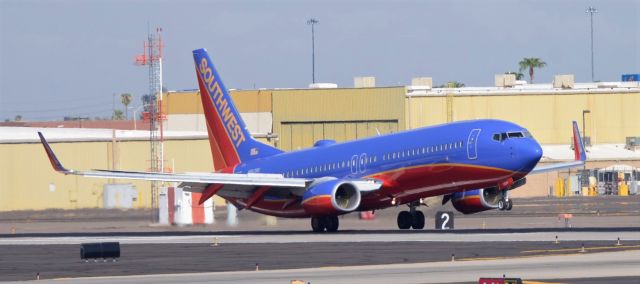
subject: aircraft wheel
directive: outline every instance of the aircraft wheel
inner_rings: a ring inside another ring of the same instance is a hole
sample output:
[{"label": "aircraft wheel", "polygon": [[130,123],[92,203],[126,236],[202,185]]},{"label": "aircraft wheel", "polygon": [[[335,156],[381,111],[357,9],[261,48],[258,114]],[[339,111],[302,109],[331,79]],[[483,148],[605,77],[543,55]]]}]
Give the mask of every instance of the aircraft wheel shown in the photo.
[{"label": "aircraft wheel", "polygon": [[410,228],[412,224],[413,218],[411,213],[407,211],[402,211],[398,214],[397,219],[398,229],[408,229]]},{"label": "aircraft wheel", "polygon": [[504,211],[506,207],[506,203],[504,199],[502,199],[498,201],[498,210],[503,211]]},{"label": "aircraft wheel", "polygon": [[513,206],[513,203],[511,199],[510,198],[507,202],[505,211],[506,210],[508,211],[512,210]]},{"label": "aircraft wheel", "polygon": [[337,216],[328,216],[326,217],[325,218],[325,223],[327,232],[335,232],[338,230],[339,224],[339,220]]},{"label": "aircraft wheel", "polygon": [[325,228],[325,225],[324,218],[320,217],[312,217],[311,220],[311,225],[313,232],[323,232]]},{"label": "aircraft wheel", "polygon": [[423,229],[425,225],[425,217],[422,211],[415,211],[415,212],[412,217],[412,225],[411,225],[413,229]]}]

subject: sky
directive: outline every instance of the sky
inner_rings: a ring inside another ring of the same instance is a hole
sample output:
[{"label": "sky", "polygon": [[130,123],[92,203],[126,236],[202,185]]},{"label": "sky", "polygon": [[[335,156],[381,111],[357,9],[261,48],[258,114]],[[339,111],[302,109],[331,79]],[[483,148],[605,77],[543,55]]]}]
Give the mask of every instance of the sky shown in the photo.
[{"label": "sky", "polygon": [[[599,9],[594,17],[595,80],[600,81],[619,81],[621,74],[640,73],[640,0],[562,1],[508,1],[504,0],[402,1],[230,1],[64,0],[0,0],[0,120],[13,119],[17,115],[32,121],[59,120],[66,116],[111,117],[115,96],[126,92],[134,95],[133,108],[141,105],[141,97],[148,92],[148,68],[133,65],[135,56],[141,53],[148,31],[161,26],[164,43],[163,84],[169,90],[197,89],[191,50],[207,48],[227,87],[235,89],[270,88],[306,88],[311,81],[311,28],[306,23],[311,17],[320,20],[315,27],[316,81],[335,83],[343,87],[351,87],[355,76],[376,76],[376,86],[409,85],[412,77],[431,76],[435,85],[455,80],[470,86],[493,86],[495,74],[518,70],[518,62],[525,57],[537,57],[546,62],[546,67],[536,71],[535,82],[550,83],[555,74],[575,74],[576,82],[591,82],[589,14],[584,11],[589,5]],[[115,108],[123,108],[116,97]]]}]

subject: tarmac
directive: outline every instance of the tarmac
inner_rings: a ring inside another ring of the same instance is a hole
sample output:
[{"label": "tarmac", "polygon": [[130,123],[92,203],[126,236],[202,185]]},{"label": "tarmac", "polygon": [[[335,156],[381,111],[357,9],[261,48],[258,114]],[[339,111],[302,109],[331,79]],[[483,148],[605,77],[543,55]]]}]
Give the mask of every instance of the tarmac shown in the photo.
[{"label": "tarmac", "polygon": [[[360,220],[355,213],[341,217],[341,232],[318,234],[310,232],[308,219],[276,219],[276,223],[255,213],[240,211],[238,226],[225,226],[223,213],[216,211],[216,223],[208,226],[174,227],[150,225],[147,210],[89,210],[37,212],[12,212],[0,215],[0,281],[53,280],[57,283],[287,283],[296,278],[311,283],[471,283],[481,277],[519,277],[530,280],[569,283],[640,283],[640,196],[625,197],[572,198],[563,199],[545,198],[516,200],[519,205],[509,212],[492,211],[475,215],[456,215],[455,229],[444,231],[435,229],[402,231],[395,229],[395,214],[406,206],[377,212],[375,220]],[[115,261],[111,260],[81,261],[79,252],[81,242],[119,241],[121,245],[121,257]],[[451,209],[446,208],[421,208],[428,217],[428,227],[434,228],[433,217],[436,211]],[[564,213],[574,214],[568,223],[557,215]]]}]

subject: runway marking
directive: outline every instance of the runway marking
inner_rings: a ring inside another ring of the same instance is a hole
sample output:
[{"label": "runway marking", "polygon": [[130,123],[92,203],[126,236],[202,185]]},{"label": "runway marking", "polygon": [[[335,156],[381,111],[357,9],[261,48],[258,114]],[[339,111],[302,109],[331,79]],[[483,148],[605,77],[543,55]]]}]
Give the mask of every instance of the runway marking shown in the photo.
[{"label": "runway marking", "polygon": [[[623,249],[636,248],[640,248],[640,245],[622,245],[620,246],[612,246],[590,247],[586,247],[583,249],[587,250],[602,250]],[[582,250],[582,248],[568,248],[564,249],[553,249],[537,250],[533,250],[521,251],[521,253],[537,253],[558,252],[565,252],[578,251]]]},{"label": "runway marking", "polygon": [[[547,250],[541,250],[521,251],[521,253],[549,252],[563,252],[565,251],[570,252],[574,251],[577,253],[553,253],[545,254],[523,255],[506,256],[490,257],[464,258],[456,259],[456,261],[487,261],[494,260],[517,259],[536,258],[540,257],[553,256],[576,256],[585,254],[580,252],[581,248],[576,249],[569,249]],[[636,248],[640,249],[640,245],[635,245],[631,246],[627,246],[605,247],[599,247],[589,248],[585,247],[585,251],[594,250],[599,250],[596,248],[607,248],[611,249],[616,248]],[[622,250],[625,251],[632,251],[630,250]]]},{"label": "runway marking", "polygon": [[563,282],[547,282],[535,281],[523,280],[522,284],[566,284]]}]

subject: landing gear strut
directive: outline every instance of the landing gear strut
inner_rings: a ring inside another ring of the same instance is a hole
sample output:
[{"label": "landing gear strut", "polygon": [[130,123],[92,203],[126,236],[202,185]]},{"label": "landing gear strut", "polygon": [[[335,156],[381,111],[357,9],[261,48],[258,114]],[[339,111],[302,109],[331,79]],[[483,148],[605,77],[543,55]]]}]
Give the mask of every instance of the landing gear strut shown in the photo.
[{"label": "landing gear strut", "polygon": [[425,224],[425,218],[424,213],[416,209],[419,204],[413,203],[409,205],[410,211],[401,211],[398,215],[397,219],[398,229],[407,229],[411,228],[416,229],[423,229]]},{"label": "landing gear strut", "polygon": [[338,230],[339,224],[339,220],[337,216],[320,216],[318,217],[312,217],[311,220],[311,225],[314,232],[324,232],[325,230],[328,232],[335,232]]},{"label": "landing gear strut", "polygon": [[513,203],[511,199],[508,196],[507,190],[504,190],[503,193],[502,200],[501,198],[498,202],[498,209],[501,211],[510,211],[513,207]]}]

